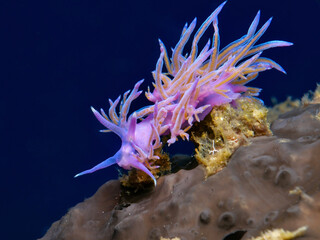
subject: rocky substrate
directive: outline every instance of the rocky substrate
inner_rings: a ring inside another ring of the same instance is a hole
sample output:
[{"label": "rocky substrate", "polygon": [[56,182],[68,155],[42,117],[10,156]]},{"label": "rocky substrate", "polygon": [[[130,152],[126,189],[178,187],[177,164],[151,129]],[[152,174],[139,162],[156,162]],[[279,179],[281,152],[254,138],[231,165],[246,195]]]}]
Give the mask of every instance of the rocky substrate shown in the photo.
[{"label": "rocky substrate", "polygon": [[236,150],[226,167],[216,174],[205,179],[205,172],[201,165],[189,170],[181,170],[176,173],[162,177],[158,181],[157,187],[129,194],[120,186],[120,182],[116,180],[107,182],[90,198],[72,208],[62,219],[54,223],[42,240],[64,239],[69,240],[146,239],[157,240],[161,237],[172,238],[205,240],[216,239],[248,239],[259,235],[261,231],[276,228],[293,231],[303,226],[308,226],[306,233],[300,238],[305,240],[320,239],[320,104],[312,104],[303,108],[296,109],[281,116],[271,124],[271,129],[274,136],[253,138],[248,146],[243,146]]}]

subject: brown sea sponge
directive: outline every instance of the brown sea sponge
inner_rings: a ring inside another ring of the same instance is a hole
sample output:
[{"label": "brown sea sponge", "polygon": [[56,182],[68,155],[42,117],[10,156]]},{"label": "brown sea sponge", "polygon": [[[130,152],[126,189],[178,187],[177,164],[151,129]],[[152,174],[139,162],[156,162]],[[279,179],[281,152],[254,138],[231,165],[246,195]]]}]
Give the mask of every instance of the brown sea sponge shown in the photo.
[{"label": "brown sea sponge", "polygon": [[239,147],[232,155],[227,166],[217,173],[204,179],[204,167],[200,165],[190,170],[181,170],[175,173],[161,177],[156,188],[152,188],[129,195],[125,194],[118,180],[109,181],[100,188],[95,195],[74,207],[60,220],[54,223],[42,240],[56,240],[60,239],[69,240],[106,240],[143,239],[158,240],[162,238],[178,238],[186,240],[228,240],[232,239],[245,240],[258,236],[263,232],[274,229],[283,229],[297,235],[294,231],[304,226],[308,226],[307,231],[304,227],[299,233],[305,233],[301,239],[306,240],[320,239],[320,193],[319,189],[320,175],[320,122],[315,116],[320,112],[320,104],[311,104],[305,107],[296,109],[280,116],[271,126],[274,136],[263,136],[251,138],[251,144]]}]

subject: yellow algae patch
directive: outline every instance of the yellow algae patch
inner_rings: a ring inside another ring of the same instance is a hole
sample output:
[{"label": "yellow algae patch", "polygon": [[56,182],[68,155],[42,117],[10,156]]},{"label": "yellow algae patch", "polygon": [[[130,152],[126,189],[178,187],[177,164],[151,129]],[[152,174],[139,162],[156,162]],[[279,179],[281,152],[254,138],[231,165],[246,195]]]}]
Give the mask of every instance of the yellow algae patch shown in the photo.
[{"label": "yellow algae patch", "polygon": [[275,120],[282,114],[288,112],[301,106],[301,101],[297,99],[293,100],[291,97],[287,97],[287,98],[284,102],[278,103],[277,102],[277,101],[274,97],[273,102],[275,104],[273,107],[268,109],[268,120],[269,122],[273,122]]},{"label": "yellow algae patch", "polygon": [[287,240],[296,238],[304,235],[308,228],[307,226],[304,226],[294,231],[286,231],[282,229],[277,229],[269,230],[263,233],[259,236],[255,238],[251,238],[250,240]]},{"label": "yellow algae patch", "polygon": [[251,98],[241,98],[235,101],[236,107],[226,104],[219,106],[213,108],[211,112],[204,120],[199,123],[196,123],[191,129],[191,138],[194,142],[196,146],[196,152],[195,157],[199,163],[205,166],[206,170],[207,176],[214,174],[225,167],[232,153],[240,146],[249,143],[249,138],[266,135],[271,135],[271,133],[267,119],[267,109],[263,104],[256,100]]},{"label": "yellow algae patch", "polygon": [[[144,172],[140,170],[136,169],[133,169],[128,172],[128,175],[124,174],[121,174],[120,181],[122,186],[139,190],[139,188],[144,187],[143,185],[148,184],[146,185],[150,184],[153,185],[154,184],[151,178]],[[169,156],[167,153],[163,152],[162,147],[159,148],[154,150],[154,155],[158,156],[160,158],[158,159],[149,160],[150,165],[153,166],[158,166],[160,167],[155,167],[151,169],[150,170],[153,175],[157,178],[171,171],[171,164]]]},{"label": "yellow algae patch", "polygon": [[[276,99],[274,98],[273,97],[272,101],[274,104],[274,106],[268,109],[268,120],[269,122],[273,122],[274,120],[278,119],[279,115],[283,114],[299,107],[307,106],[313,104],[320,104],[320,84],[316,84],[318,85],[314,91],[310,91],[304,95],[301,99],[302,100],[296,99],[292,99],[291,97],[287,97],[287,99],[283,102],[279,103],[278,104]],[[315,116],[316,120],[320,120],[320,113],[316,113]]]},{"label": "yellow algae patch", "polygon": [[305,106],[311,104],[319,104],[320,102],[320,84],[317,84],[317,86],[314,92],[310,91],[303,96],[301,100],[302,104]]},{"label": "yellow algae patch", "polygon": [[173,238],[165,238],[161,237],[160,240],[179,240],[181,239],[177,237]]}]

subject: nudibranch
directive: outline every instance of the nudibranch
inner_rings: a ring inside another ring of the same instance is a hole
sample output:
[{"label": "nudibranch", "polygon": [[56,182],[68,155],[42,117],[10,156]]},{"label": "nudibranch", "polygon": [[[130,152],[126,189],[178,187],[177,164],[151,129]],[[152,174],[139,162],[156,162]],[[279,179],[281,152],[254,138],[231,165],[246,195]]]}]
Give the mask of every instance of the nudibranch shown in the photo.
[{"label": "nudibranch", "polygon": [[[190,54],[183,54],[185,45],[188,41],[196,26],[196,18],[192,21],[190,25],[186,24],[182,31],[181,38],[173,50],[170,59],[163,43],[159,39],[160,49],[160,55],[153,73],[154,83],[154,89],[151,93],[150,88],[144,94],[151,104],[136,111],[128,116],[130,105],[142,92],[139,88],[143,80],[137,82],[132,91],[128,91],[123,94],[122,101],[120,95],[115,101],[109,100],[110,106],[107,114],[102,108],[99,112],[92,107],[93,113],[100,123],[108,129],[102,132],[112,131],[122,139],[122,146],[116,154],[90,169],[79,173],[75,177],[95,171],[116,164],[125,169],[135,168],[143,171],[151,177],[156,185],[156,179],[150,171],[154,168],[158,168],[151,163],[159,157],[154,154],[154,150],[162,146],[160,136],[169,135],[168,145],[173,144],[179,136],[183,139],[189,139],[188,131],[195,121],[200,121],[211,111],[213,107],[232,102],[241,96],[248,97],[256,97],[261,90],[257,88],[244,86],[256,78],[260,72],[274,68],[284,73],[284,69],[278,64],[270,59],[261,57],[263,51],[270,48],[288,46],[293,44],[285,41],[271,41],[257,45],[255,44],[268,28],[271,22],[271,18],[257,31],[260,15],[259,10],[247,32],[244,36],[220,50],[219,43],[218,15],[226,2],[224,2],[207,18],[194,35],[192,42]],[[211,24],[214,30],[212,41],[208,41],[198,54],[198,43],[203,34]],[[162,71],[165,64],[166,72]]]}]

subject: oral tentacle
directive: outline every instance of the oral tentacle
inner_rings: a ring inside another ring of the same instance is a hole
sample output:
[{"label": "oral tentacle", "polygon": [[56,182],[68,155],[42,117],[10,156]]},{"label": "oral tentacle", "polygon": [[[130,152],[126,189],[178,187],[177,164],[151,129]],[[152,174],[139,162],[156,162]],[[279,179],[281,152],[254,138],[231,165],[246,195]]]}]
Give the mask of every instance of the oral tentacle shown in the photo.
[{"label": "oral tentacle", "polygon": [[118,152],[113,156],[100,163],[92,168],[79,173],[74,176],[74,178],[87,174],[89,174],[101,169],[106,168],[114,164],[116,164],[119,159],[119,152]]}]

